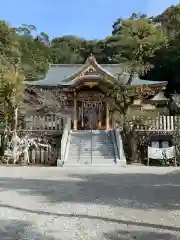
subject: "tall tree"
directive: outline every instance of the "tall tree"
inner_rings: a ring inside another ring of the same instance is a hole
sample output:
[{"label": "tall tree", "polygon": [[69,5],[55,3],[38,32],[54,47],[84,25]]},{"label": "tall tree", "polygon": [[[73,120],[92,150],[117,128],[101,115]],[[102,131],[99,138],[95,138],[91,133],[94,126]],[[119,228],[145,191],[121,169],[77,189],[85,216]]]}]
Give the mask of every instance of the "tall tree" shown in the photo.
[{"label": "tall tree", "polygon": [[180,4],[175,5],[177,6],[171,6],[166,9],[163,13],[153,18],[153,23],[158,24],[159,28],[163,29],[163,31],[167,33],[168,43],[168,47],[163,47],[158,51],[157,51],[155,55],[151,60],[151,61],[154,66],[154,68],[146,74],[143,78],[148,79],[161,80],[168,81],[167,89],[166,89],[168,94],[170,94],[176,92],[180,93],[179,80],[179,73],[180,57],[179,59],[180,45],[179,41],[180,35]]},{"label": "tall tree", "polygon": [[52,62],[56,64],[63,64],[82,63],[83,61],[83,60],[79,53],[79,51],[81,48],[84,41],[83,39],[78,38],[74,36],[62,36],[64,37],[60,37],[52,39],[51,44],[51,54]]},{"label": "tall tree", "polygon": [[116,49],[118,45],[119,51],[115,57],[117,61],[121,63],[124,67],[125,71],[129,73],[129,78],[128,83],[132,83],[131,82],[134,76],[138,75],[142,75],[149,71],[153,66],[151,60],[155,55],[156,51],[163,47],[167,45],[167,39],[162,29],[154,24],[151,20],[145,17],[145,15],[141,15],[134,17],[134,16],[127,19],[121,19],[118,26],[118,31],[116,28],[116,35],[115,32],[116,44]]},{"label": "tall tree", "polygon": [[143,125],[141,119],[133,119],[131,113],[130,114],[131,108],[129,107],[131,107],[135,99],[143,97],[143,93],[144,94],[146,95],[148,90],[142,89],[135,89],[133,86],[121,84],[121,82],[119,81],[113,81],[109,79],[104,80],[108,83],[107,88],[107,93],[111,100],[111,105],[113,109],[113,117],[116,121],[116,123],[122,128],[123,144],[123,145],[128,147],[124,148],[127,160],[132,163],[133,162],[137,160],[138,160],[137,151],[137,143],[136,139],[135,130],[137,129],[137,125]]},{"label": "tall tree", "polygon": [[17,28],[15,29],[20,46],[21,56],[21,64],[26,80],[36,80],[44,77],[48,69],[48,64],[51,60],[50,57],[50,43],[49,38],[47,34],[43,32],[39,35],[34,37],[31,32],[36,30],[35,26],[31,25],[24,25]]},{"label": "tall tree", "polygon": [[168,33],[168,36],[171,38],[175,38],[178,34],[179,36],[180,30],[180,4],[176,4],[178,5],[173,5],[167,8],[164,12],[157,16],[153,18],[153,21],[156,23],[160,24],[161,27],[165,29]]},{"label": "tall tree", "polygon": [[96,41],[98,40],[87,40],[79,38],[75,36],[64,36],[62,37],[54,38],[51,42],[51,50],[52,62],[56,64],[69,64],[67,63],[73,64],[84,63],[91,53],[94,55],[99,63],[110,63],[109,59],[107,49],[106,41],[102,40]]},{"label": "tall tree", "polygon": [[[48,64],[49,52],[49,47],[47,43],[48,40],[46,35],[44,33],[36,38],[32,36],[31,31],[36,29],[33,25],[26,25],[24,24],[18,28],[13,28],[3,21],[0,21],[0,30],[1,36],[0,40],[1,62],[1,84],[2,88],[1,93],[4,93],[4,102],[8,105],[10,109],[17,108],[19,103],[20,95],[23,95],[23,87],[22,87],[24,80],[32,80],[36,79],[46,73],[47,68]],[[14,127],[11,128],[14,129]]]},{"label": "tall tree", "polygon": [[32,26],[24,26],[19,28],[15,28],[11,27],[2,20],[0,23],[0,51],[1,55],[0,64],[0,97],[1,105],[4,111],[6,125],[12,133],[13,141],[14,145],[13,149],[16,149],[17,141],[17,136],[18,112],[20,105],[24,92],[24,80],[31,79],[37,79],[47,68],[47,56],[45,50],[47,47],[40,37],[38,40],[37,40],[31,36],[31,32]]},{"label": "tall tree", "polygon": [[[0,45],[5,47],[1,48],[0,71],[1,77],[0,81],[1,85],[1,93],[0,91],[1,96],[0,97],[2,108],[4,112],[6,127],[8,126],[10,131],[12,132],[12,136],[15,140],[17,136],[17,131],[18,112],[19,102],[23,94],[23,86],[24,76],[21,71],[20,65],[21,61],[21,56],[20,47],[16,33],[14,29],[9,27],[5,22],[1,22],[0,25],[1,36]],[[16,139],[13,143],[13,150],[14,148],[13,155],[14,161],[16,160],[15,153],[17,143]]]}]

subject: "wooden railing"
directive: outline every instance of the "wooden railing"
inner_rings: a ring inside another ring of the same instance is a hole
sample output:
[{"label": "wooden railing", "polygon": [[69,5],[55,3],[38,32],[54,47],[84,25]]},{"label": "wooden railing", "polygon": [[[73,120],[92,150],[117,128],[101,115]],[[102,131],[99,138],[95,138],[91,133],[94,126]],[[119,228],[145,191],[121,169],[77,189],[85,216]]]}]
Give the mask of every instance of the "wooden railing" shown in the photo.
[{"label": "wooden railing", "polygon": [[60,117],[55,115],[49,115],[51,116],[46,116],[42,117],[38,116],[29,116],[25,118],[25,130],[56,130],[62,131],[64,128],[65,123],[65,119],[64,117]]},{"label": "wooden railing", "polygon": [[[136,120],[138,121],[139,119],[139,123],[137,123],[137,127],[136,130],[139,131],[174,131],[180,129],[180,116],[161,116],[154,118],[148,117],[150,118],[146,118],[135,116],[134,118],[135,122]],[[42,117],[38,116],[32,116],[28,117],[25,119],[26,123],[25,130],[53,130],[62,132],[65,126],[66,122],[66,118],[64,117],[53,115],[49,115],[51,116],[46,116]]]},{"label": "wooden railing", "polygon": [[29,152],[29,156],[30,164],[35,164],[52,165],[56,165],[56,163],[59,153],[59,149],[56,147],[50,147],[52,148],[48,148],[44,149],[40,148],[31,149]]},{"label": "wooden railing", "polygon": [[180,116],[158,116],[160,117],[152,118],[144,118],[134,117],[134,119],[140,120],[137,126],[136,130],[139,131],[164,131],[168,132],[173,131],[180,130]]}]

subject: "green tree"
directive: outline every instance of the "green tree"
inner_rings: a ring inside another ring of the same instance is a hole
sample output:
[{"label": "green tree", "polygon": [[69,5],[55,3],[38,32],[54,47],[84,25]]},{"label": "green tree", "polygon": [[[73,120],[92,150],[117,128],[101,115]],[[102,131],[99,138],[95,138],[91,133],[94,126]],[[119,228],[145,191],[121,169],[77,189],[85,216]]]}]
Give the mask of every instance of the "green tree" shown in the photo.
[{"label": "green tree", "polygon": [[[48,66],[49,50],[49,44],[47,35],[43,32],[40,36],[34,37],[32,36],[31,31],[37,29],[32,25],[26,25],[24,24],[18,28],[14,28],[10,26],[5,22],[1,20],[0,25],[0,36],[1,34],[0,42],[1,60],[0,64],[1,70],[1,93],[4,94],[4,102],[8,105],[9,111],[9,118],[11,116],[10,111],[17,108],[20,101],[20,94],[22,98],[23,92],[23,88],[24,80],[32,80],[37,79],[45,74]],[[14,129],[15,127],[10,128]]]},{"label": "green tree", "polygon": [[[16,139],[17,133],[18,115],[18,111],[23,97],[24,91],[24,80],[31,79],[29,80],[36,79],[44,73],[47,68],[48,61],[47,60],[47,56],[45,50],[50,47],[45,42],[45,37],[43,33],[37,40],[31,36],[31,30],[34,29],[33,26],[25,26],[18,28],[13,28],[3,21],[0,21],[0,51],[1,55],[0,62],[0,100],[2,108],[3,108],[6,126],[10,131]],[[16,144],[14,141],[14,148]]]},{"label": "green tree", "polygon": [[52,62],[56,64],[79,64],[77,63],[83,64],[90,55],[92,53],[96,58],[99,63],[110,63],[108,55],[106,42],[103,40],[98,41],[96,40],[87,40],[73,36],[64,36],[62,37],[54,38],[51,42],[51,54]]},{"label": "green tree", "polygon": [[135,76],[139,75],[143,75],[153,68],[153,65],[151,60],[155,55],[158,50],[167,45],[167,38],[162,29],[154,24],[151,20],[145,17],[145,15],[141,15],[138,17],[132,17],[128,19],[121,19],[118,29],[120,29],[116,33],[115,37],[116,41],[115,45],[119,50],[118,54],[115,56],[116,60],[122,65],[125,72],[129,73],[129,78],[128,83],[130,83]]},{"label": "green tree", "polygon": [[[4,119],[6,131],[8,127],[11,132],[12,132],[12,136],[17,137],[17,132],[18,112],[19,102],[23,94],[23,86],[24,76],[22,72],[20,67],[21,57],[20,47],[16,33],[14,29],[9,27],[3,20],[0,24],[0,29],[1,33],[0,46],[4,46],[1,48],[0,71],[0,88],[1,86],[0,97],[1,105],[4,112]],[[14,149],[16,144],[14,141]]]},{"label": "green tree", "polygon": [[176,36],[178,36],[180,32],[180,4],[176,4],[178,5],[173,5],[167,8],[164,12],[157,16],[153,18],[153,21],[156,23],[160,24],[160,26],[168,32],[169,39],[170,38],[176,38]]},{"label": "green tree", "polygon": [[83,61],[79,53],[79,51],[81,48],[84,41],[83,39],[78,38],[74,36],[62,36],[64,37],[60,37],[52,39],[51,44],[51,58],[53,63],[56,64],[63,64],[82,63]]},{"label": "green tree", "polygon": [[164,47],[164,46],[158,51],[157,51],[155,55],[151,60],[152,65],[153,64],[154,68],[149,71],[148,73],[143,76],[143,78],[148,79],[150,79],[168,81],[167,89],[166,90],[168,94],[170,94],[176,92],[180,93],[179,80],[179,70],[180,60],[179,56],[180,50],[180,45],[179,41],[180,33],[180,4],[177,5],[168,7],[162,14],[161,14],[153,18],[153,22],[154,22],[167,33],[166,34],[168,39],[168,46]]},{"label": "green tree", "polygon": [[23,70],[24,75],[26,80],[37,80],[44,77],[48,69],[48,64],[51,60],[50,57],[50,43],[49,38],[47,34],[43,32],[39,35],[34,37],[31,32],[36,30],[36,28],[32,25],[24,25],[20,27],[15,29],[20,46],[21,56],[21,67]]},{"label": "green tree", "polygon": [[147,94],[148,90],[142,89],[135,89],[133,86],[121,84],[121,82],[107,79],[104,80],[108,83],[107,88],[107,95],[110,96],[111,102],[111,104],[113,108],[113,117],[122,130],[122,136],[124,148],[126,145],[127,147],[123,149],[125,150],[126,158],[130,164],[131,163],[137,161],[138,159],[137,143],[135,131],[137,129],[137,125],[143,125],[143,124],[140,118],[138,119],[133,119],[131,113],[131,107],[135,99],[143,98],[143,94]]}]

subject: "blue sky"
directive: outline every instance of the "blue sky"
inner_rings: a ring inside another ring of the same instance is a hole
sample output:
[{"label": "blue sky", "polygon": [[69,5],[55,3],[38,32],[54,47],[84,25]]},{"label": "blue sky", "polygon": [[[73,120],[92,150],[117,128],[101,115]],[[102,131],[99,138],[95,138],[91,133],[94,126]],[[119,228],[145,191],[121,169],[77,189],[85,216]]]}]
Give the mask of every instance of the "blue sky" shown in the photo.
[{"label": "blue sky", "polygon": [[34,0],[6,0],[1,2],[0,17],[15,27],[23,23],[35,25],[39,32],[43,31],[47,33],[51,38],[64,35],[74,35],[89,39],[101,39],[110,34],[112,29],[112,24],[118,17],[129,17],[132,12],[139,12],[146,13],[149,15],[154,15],[160,13],[170,5],[179,3],[180,1],[176,0],[105,0]]}]

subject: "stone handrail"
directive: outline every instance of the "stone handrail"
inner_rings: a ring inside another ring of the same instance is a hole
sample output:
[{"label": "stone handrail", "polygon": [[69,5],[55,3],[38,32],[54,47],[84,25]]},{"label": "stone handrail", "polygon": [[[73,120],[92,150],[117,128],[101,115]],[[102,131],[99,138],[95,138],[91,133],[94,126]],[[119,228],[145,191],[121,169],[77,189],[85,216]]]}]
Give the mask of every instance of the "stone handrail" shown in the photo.
[{"label": "stone handrail", "polygon": [[64,127],[63,133],[61,141],[61,160],[63,163],[66,159],[68,144],[69,137],[71,126],[71,118],[69,117],[67,117],[67,119],[66,123]]}]

